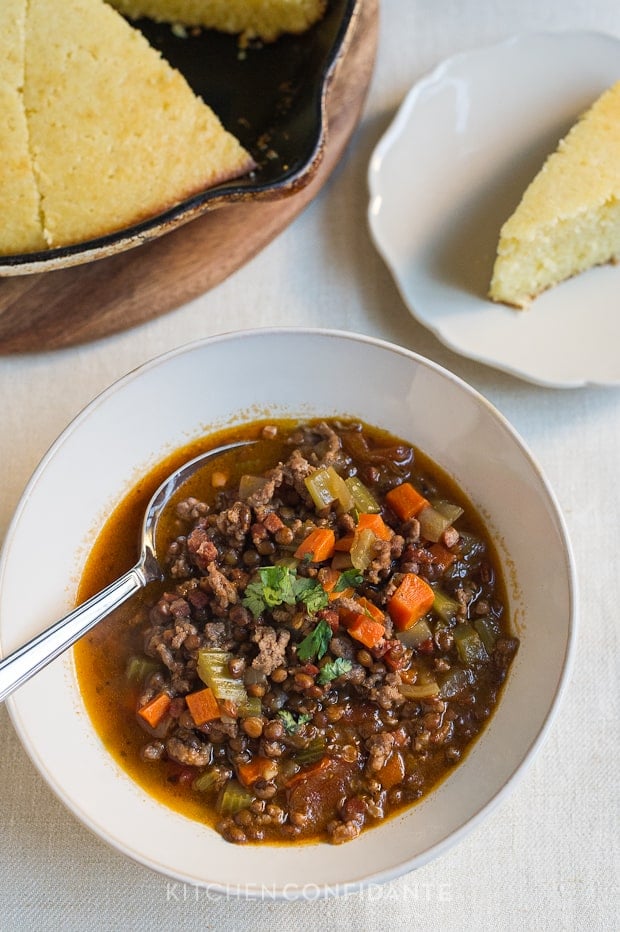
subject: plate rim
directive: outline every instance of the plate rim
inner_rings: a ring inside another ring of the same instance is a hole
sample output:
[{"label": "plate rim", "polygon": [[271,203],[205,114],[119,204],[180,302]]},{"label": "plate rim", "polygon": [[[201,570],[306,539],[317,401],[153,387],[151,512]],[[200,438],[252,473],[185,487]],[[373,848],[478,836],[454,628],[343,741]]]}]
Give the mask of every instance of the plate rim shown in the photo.
[{"label": "plate rim", "polygon": [[[427,88],[439,86],[451,69],[457,69],[470,59],[495,54],[524,42],[539,41],[562,44],[568,41],[588,41],[616,46],[620,54],[620,36],[594,29],[575,29],[555,30],[534,29],[515,32],[501,39],[458,51],[444,58],[413,82],[397,107],[389,124],[372,151],[366,173],[368,200],[366,214],[367,224],[373,244],[389,271],[407,310],[416,321],[435,336],[442,344],[456,354],[541,388],[558,389],[571,389],[589,387],[615,387],[620,385],[620,369],[615,377],[599,379],[591,374],[562,379],[547,377],[539,372],[528,371],[507,361],[464,348],[443,328],[432,319],[432,315],[425,315],[417,309],[406,289],[389,249],[377,228],[375,219],[384,192],[379,189],[380,167],[384,158],[398,142],[399,136],[411,118],[416,102]],[[515,314],[528,313],[512,310]],[[620,65],[617,74],[620,80]]]}]

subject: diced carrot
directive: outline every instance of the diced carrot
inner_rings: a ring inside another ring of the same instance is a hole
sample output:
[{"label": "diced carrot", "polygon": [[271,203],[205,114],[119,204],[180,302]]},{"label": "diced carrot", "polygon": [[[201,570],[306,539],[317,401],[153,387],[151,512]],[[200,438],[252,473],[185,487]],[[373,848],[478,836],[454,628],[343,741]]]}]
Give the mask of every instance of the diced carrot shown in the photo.
[{"label": "diced carrot", "polygon": [[354,534],[352,533],[343,536],[339,538],[335,541],[335,551],[344,552],[350,551],[352,545],[354,540]]},{"label": "diced carrot", "polygon": [[365,529],[369,529],[374,533],[377,538],[386,541],[391,539],[393,535],[392,531],[385,523],[380,514],[362,513],[359,517],[356,527],[356,532]]},{"label": "diced carrot", "polygon": [[217,700],[210,687],[207,687],[196,692],[190,694],[186,696],[186,702],[194,723],[198,726],[215,719],[220,718],[221,711]]},{"label": "diced carrot", "polygon": [[352,624],[347,625],[347,631],[350,636],[361,643],[368,648],[374,648],[381,640],[385,634],[385,629],[384,625],[371,619],[366,615],[361,613],[356,616]]},{"label": "diced carrot", "polygon": [[371,616],[376,621],[382,623],[384,622],[384,614],[382,610],[370,600],[363,596],[357,598],[357,603],[361,606],[363,611]]},{"label": "diced carrot", "polygon": [[316,528],[309,534],[299,546],[294,554],[296,558],[302,559],[309,555],[311,562],[321,562],[330,558],[334,554],[335,540],[335,535],[333,530],[329,528]]},{"label": "diced carrot", "polygon": [[336,585],[341,575],[339,571],[330,567],[324,567],[319,570],[318,578],[323,588],[327,593],[331,593]]},{"label": "diced carrot", "polygon": [[427,613],[430,609],[434,600],[434,591],[426,581],[414,573],[406,573],[403,578],[398,588],[388,602],[387,608],[395,627],[400,630],[406,630]]},{"label": "diced carrot", "polygon": [[151,728],[156,728],[167,713],[171,704],[171,698],[167,692],[162,691],[155,696],[148,702],[138,710],[138,714]]},{"label": "diced carrot", "polygon": [[287,789],[290,789],[309,778],[311,778],[327,770],[331,764],[332,759],[326,755],[315,763],[308,767],[299,771],[290,778],[286,784]]},{"label": "diced carrot", "polygon": [[248,762],[237,763],[237,773],[240,781],[247,787],[251,786],[259,779],[271,779],[277,770],[277,766],[272,759],[257,755]]},{"label": "diced carrot", "polygon": [[328,596],[330,601],[333,601],[339,598],[351,598],[355,595],[355,591],[353,587],[348,587],[343,590],[339,591],[332,591]]},{"label": "diced carrot", "polygon": [[360,610],[342,606],[339,611],[339,618],[341,623],[347,630],[350,636],[369,648],[375,647],[385,635],[385,618],[383,612],[369,600],[364,597],[357,597],[355,601]]},{"label": "diced carrot", "polygon": [[402,755],[399,750],[394,750],[382,768],[375,774],[376,778],[381,784],[384,790],[389,790],[403,781],[405,774],[405,767]]},{"label": "diced carrot", "polygon": [[429,548],[429,552],[431,553],[433,558],[432,562],[441,569],[442,572],[454,563],[456,559],[456,555],[439,543],[433,543]]},{"label": "diced carrot", "polygon": [[424,508],[430,506],[428,500],[422,496],[410,483],[406,482],[391,489],[385,496],[385,500],[393,512],[402,520],[406,521],[415,516]]},{"label": "diced carrot", "polygon": [[359,616],[369,618],[374,621],[382,624],[384,621],[384,614],[380,608],[364,596],[359,596],[355,598],[356,609],[343,607],[339,611],[340,620],[343,625],[348,628],[350,624],[353,624]]}]

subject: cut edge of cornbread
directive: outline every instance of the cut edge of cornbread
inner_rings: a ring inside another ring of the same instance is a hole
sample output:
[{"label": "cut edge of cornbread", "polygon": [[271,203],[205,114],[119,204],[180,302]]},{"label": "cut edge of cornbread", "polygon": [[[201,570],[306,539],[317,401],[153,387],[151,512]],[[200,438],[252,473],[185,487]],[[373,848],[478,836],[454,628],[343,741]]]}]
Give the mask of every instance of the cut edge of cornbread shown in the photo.
[{"label": "cut edge of cornbread", "polygon": [[[232,134],[226,132],[212,110],[196,97],[181,74],[170,66],[126,20],[101,0],[29,0],[26,35],[26,72],[24,99],[29,128],[31,155],[40,192],[46,239],[50,246],[69,245],[116,232],[162,212],[203,189],[244,174],[254,168],[254,161]],[[48,27],[53,12],[54,31]]]},{"label": "cut edge of cornbread", "polygon": [[132,19],[146,17],[156,21],[208,28],[232,34],[240,34],[243,40],[258,38],[266,42],[272,42],[284,33],[301,34],[322,18],[327,6],[327,0],[107,0],[120,12]]},{"label": "cut edge of cornbread", "polygon": [[501,230],[489,293],[490,299],[521,309],[527,308],[535,297],[545,290],[596,265],[620,261],[620,80],[600,96],[560,142],[526,190],[518,206]]},{"label": "cut edge of cornbread", "polygon": [[195,194],[248,173],[256,167],[253,159],[232,134],[225,130],[215,113],[191,90],[184,77],[167,63],[145,38],[103,0],[3,0],[0,10],[0,72],[0,107],[5,117],[0,146],[3,162],[0,184],[4,218],[0,230],[0,254],[9,256],[86,242],[119,231],[160,214]]},{"label": "cut edge of cornbread", "polygon": [[5,128],[0,138],[0,157],[2,168],[0,175],[0,203],[2,207],[2,222],[0,226],[0,254],[38,251],[46,248],[41,219],[39,197],[30,154],[28,129],[23,104],[25,38],[26,0],[2,0],[0,7],[0,111]]}]

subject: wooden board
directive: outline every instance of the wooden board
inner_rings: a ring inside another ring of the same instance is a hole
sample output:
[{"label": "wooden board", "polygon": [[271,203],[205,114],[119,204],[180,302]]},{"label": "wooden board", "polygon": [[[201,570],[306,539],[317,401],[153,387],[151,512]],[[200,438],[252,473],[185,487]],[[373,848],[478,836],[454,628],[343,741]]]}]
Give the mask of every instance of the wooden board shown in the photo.
[{"label": "wooden board", "polygon": [[232,274],[276,237],[316,196],[336,166],[358,122],[372,74],[378,35],[378,0],[365,0],[350,40],[341,57],[328,89],[326,146],[320,166],[306,187],[280,201],[247,202],[221,207],[156,240],[123,253],[82,266],[0,280],[0,354],[49,350],[80,344],[144,323],[202,294]]}]

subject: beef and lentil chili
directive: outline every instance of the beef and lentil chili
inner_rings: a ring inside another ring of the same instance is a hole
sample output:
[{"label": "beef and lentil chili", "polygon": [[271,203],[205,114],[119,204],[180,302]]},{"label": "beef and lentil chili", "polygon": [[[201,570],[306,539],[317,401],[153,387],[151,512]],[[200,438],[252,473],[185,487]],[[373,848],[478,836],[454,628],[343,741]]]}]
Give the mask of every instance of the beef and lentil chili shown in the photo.
[{"label": "beef and lentil chili", "polygon": [[[169,507],[157,549],[166,555],[166,578],[97,627],[75,649],[79,680],[90,713],[104,742],[133,777],[163,802],[209,824],[231,843],[318,839],[343,843],[420,798],[450,771],[488,720],[519,642],[509,633],[505,594],[493,548],[478,517],[458,489],[416,449],[376,429],[352,421],[274,422],[257,423],[234,433],[258,441],[210,463]],[[184,450],[141,483],[110,520],[91,553],[78,597],[85,598],[134,561],[134,538],[146,501],[164,473],[199,450]],[[223,431],[205,446],[215,446],[232,438]]]}]

